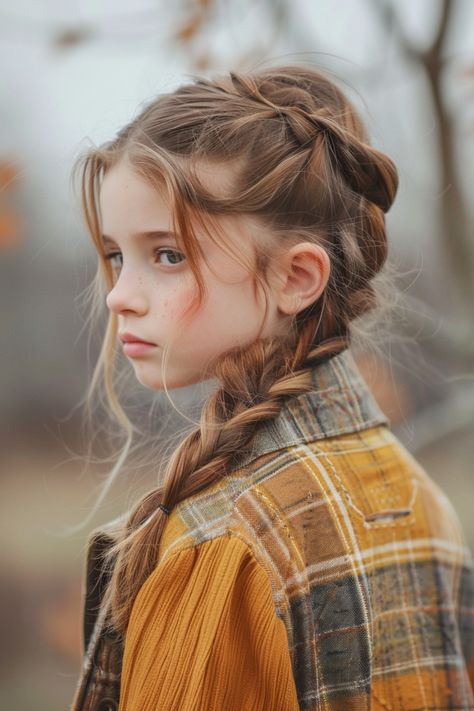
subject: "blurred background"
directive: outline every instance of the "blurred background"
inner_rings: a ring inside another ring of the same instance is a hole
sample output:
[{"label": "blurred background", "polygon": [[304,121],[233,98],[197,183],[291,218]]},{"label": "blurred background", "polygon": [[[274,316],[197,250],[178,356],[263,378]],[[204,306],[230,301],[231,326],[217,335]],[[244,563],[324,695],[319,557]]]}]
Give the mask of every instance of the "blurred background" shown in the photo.
[{"label": "blurred background", "polygon": [[[396,434],[446,492],[457,510],[469,545],[474,548],[472,463],[474,459],[474,189],[474,4],[468,0],[266,0],[89,1],[21,0],[0,3],[0,298],[1,332],[0,364],[1,568],[1,709],[55,711],[69,707],[81,663],[81,601],[85,545],[89,529],[115,516],[146,487],[148,474],[130,461],[97,519],[84,531],[71,536],[60,535],[63,527],[85,518],[106,469],[100,463],[100,440],[96,447],[97,465],[84,468],[81,456],[85,446],[79,405],[88,384],[101,336],[88,337],[84,293],[95,272],[95,255],[84,228],[70,176],[73,161],[88,144],[110,139],[137,111],[142,102],[181,83],[191,75],[295,61],[319,64],[339,78],[364,116],[374,145],[387,152],[400,168],[400,190],[387,219],[392,258],[400,273],[398,284],[412,304],[389,325],[384,359],[361,351],[356,359]],[[131,386],[132,417],[149,436],[165,436],[181,424],[170,412],[170,403]],[[178,406],[186,410],[196,403],[196,392],[188,388],[176,394]]]}]

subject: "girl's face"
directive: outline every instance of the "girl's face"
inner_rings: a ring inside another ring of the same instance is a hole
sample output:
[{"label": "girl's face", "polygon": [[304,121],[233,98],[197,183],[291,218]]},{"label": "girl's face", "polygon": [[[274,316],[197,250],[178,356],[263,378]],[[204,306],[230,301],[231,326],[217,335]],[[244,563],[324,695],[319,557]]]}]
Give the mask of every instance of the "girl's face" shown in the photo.
[{"label": "girl's face", "polygon": [[[106,254],[111,256],[116,281],[106,300],[108,308],[117,315],[119,338],[125,332],[154,345],[140,350],[131,346],[122,346],[134,368],[137,379],[145,386],[152,389],[177,388],[195,383],[203,379],[204,370],[209,362],[233,346],[249,343],[257,337],[264,317],[264,298],[254,294],[253,278],[249,271],[211,240],[207,234],[195,232],[203,248],[206,261],[200,264],[207,293],[201,306],[197,307],[198,291],[192,271],[171,230],[171,214],[167,204],[160,194],[135,174],[127,164],[121,162],[106,173],[100,190],[100,207]],[[251,259],[253,252],[251,233],[241,218],[223,216],[218,220],[225,230],[226,237],[241,255]],[[281,332],[285,320],[268,290],[269,312],[260,336]],[[164,345],[169,346],[164,374],[162,370]],[[219,175],[213,177],[219,185]]]}]

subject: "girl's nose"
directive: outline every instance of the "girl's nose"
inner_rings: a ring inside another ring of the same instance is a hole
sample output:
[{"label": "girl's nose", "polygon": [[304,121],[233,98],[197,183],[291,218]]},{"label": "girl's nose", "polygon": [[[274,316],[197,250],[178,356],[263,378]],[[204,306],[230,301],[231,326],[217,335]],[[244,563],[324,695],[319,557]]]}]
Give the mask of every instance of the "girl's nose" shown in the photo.
[{"label": "girl's nose", "polygon": [[136,313],[143,314],[147,308],[147,303],[143,291],[141,278],[133,278],[130,274],[126,275],[123,269],[114,286],[108,294],[106,298],[107,307],[116,314],[120,314],[125,311],[132,311]]}]

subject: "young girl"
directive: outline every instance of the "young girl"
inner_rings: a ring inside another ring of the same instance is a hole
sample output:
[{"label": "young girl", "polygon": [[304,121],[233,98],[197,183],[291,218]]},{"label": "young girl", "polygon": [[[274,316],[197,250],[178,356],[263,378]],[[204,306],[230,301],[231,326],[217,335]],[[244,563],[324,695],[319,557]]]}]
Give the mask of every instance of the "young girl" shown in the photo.
[{"label": "young girl", "polygon": [[359,115],[341,90],[321,72],[306,66],[284,66],[249,74],[231,73],[211,81],[198,79],[154,100],[110,142],[89,151],[82,161],[82,209],[99,257],[99,278],[110,316],[100,361],[113,411],[128,426],[113,388],[115,346],[120,345],[139,382],[146,388],[166,391],[205,381],[215,382],[197,424],[163,463],[155,487],[124,516],[92,534],[87,555],[84,624],[84,665],[71,708],[75,711],[237,711],[474,709],[474,582],[472,561],[457,516],[445,495],[397,439],[359,371],[350,349],[352,321],[378,304],[373,281],[388,257],[384,217],[397,191],[397,170],[388,156],[370,146]]}]

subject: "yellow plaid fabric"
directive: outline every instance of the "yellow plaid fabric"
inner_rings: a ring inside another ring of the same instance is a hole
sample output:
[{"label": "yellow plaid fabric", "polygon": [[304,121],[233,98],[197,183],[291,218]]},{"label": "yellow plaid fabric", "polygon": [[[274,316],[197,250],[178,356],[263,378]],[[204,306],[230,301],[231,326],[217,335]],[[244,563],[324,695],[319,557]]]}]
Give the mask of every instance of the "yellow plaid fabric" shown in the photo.
[{"label": "yellow plaid fabric", "polygon": [[[426,709],[474,709],[474,566],[457,516],[445,494],[397,439],[361,376],[349,349],[329,360],[313,367],[314,391],[287,401],[278,418],[259,427],[251,447],[224,479],[181,503],[172,511],[160,543],[159,564],[138,598],[124,642],[114,641],[114,655],[87,603],[85,611],[85,662],[73,708],[93,710],[106,696],[124,711],[152,708],[212,711],[295,711],[299,709],[411,711]],[[95,546],[107,540],[105,529],[92,536],[88,559],[89,603]],[[210,640],[212,611],[206,596],[212,595],[226,626],[213,623],[216,639]],[[192,605],[186,634],[177,646],[178,625]],[[232,655],[252,654],[252,667],[228,662]],[[244,610],[250,610],[237,617],[236,588]],[[240,637],[231,635],[233,618],[239,623]],[[169,659],[181,673],[173,675],[164,660]],[[272,609],[257,603],[265,597]],[[133,683],[133,675],[148,682]]]}]

